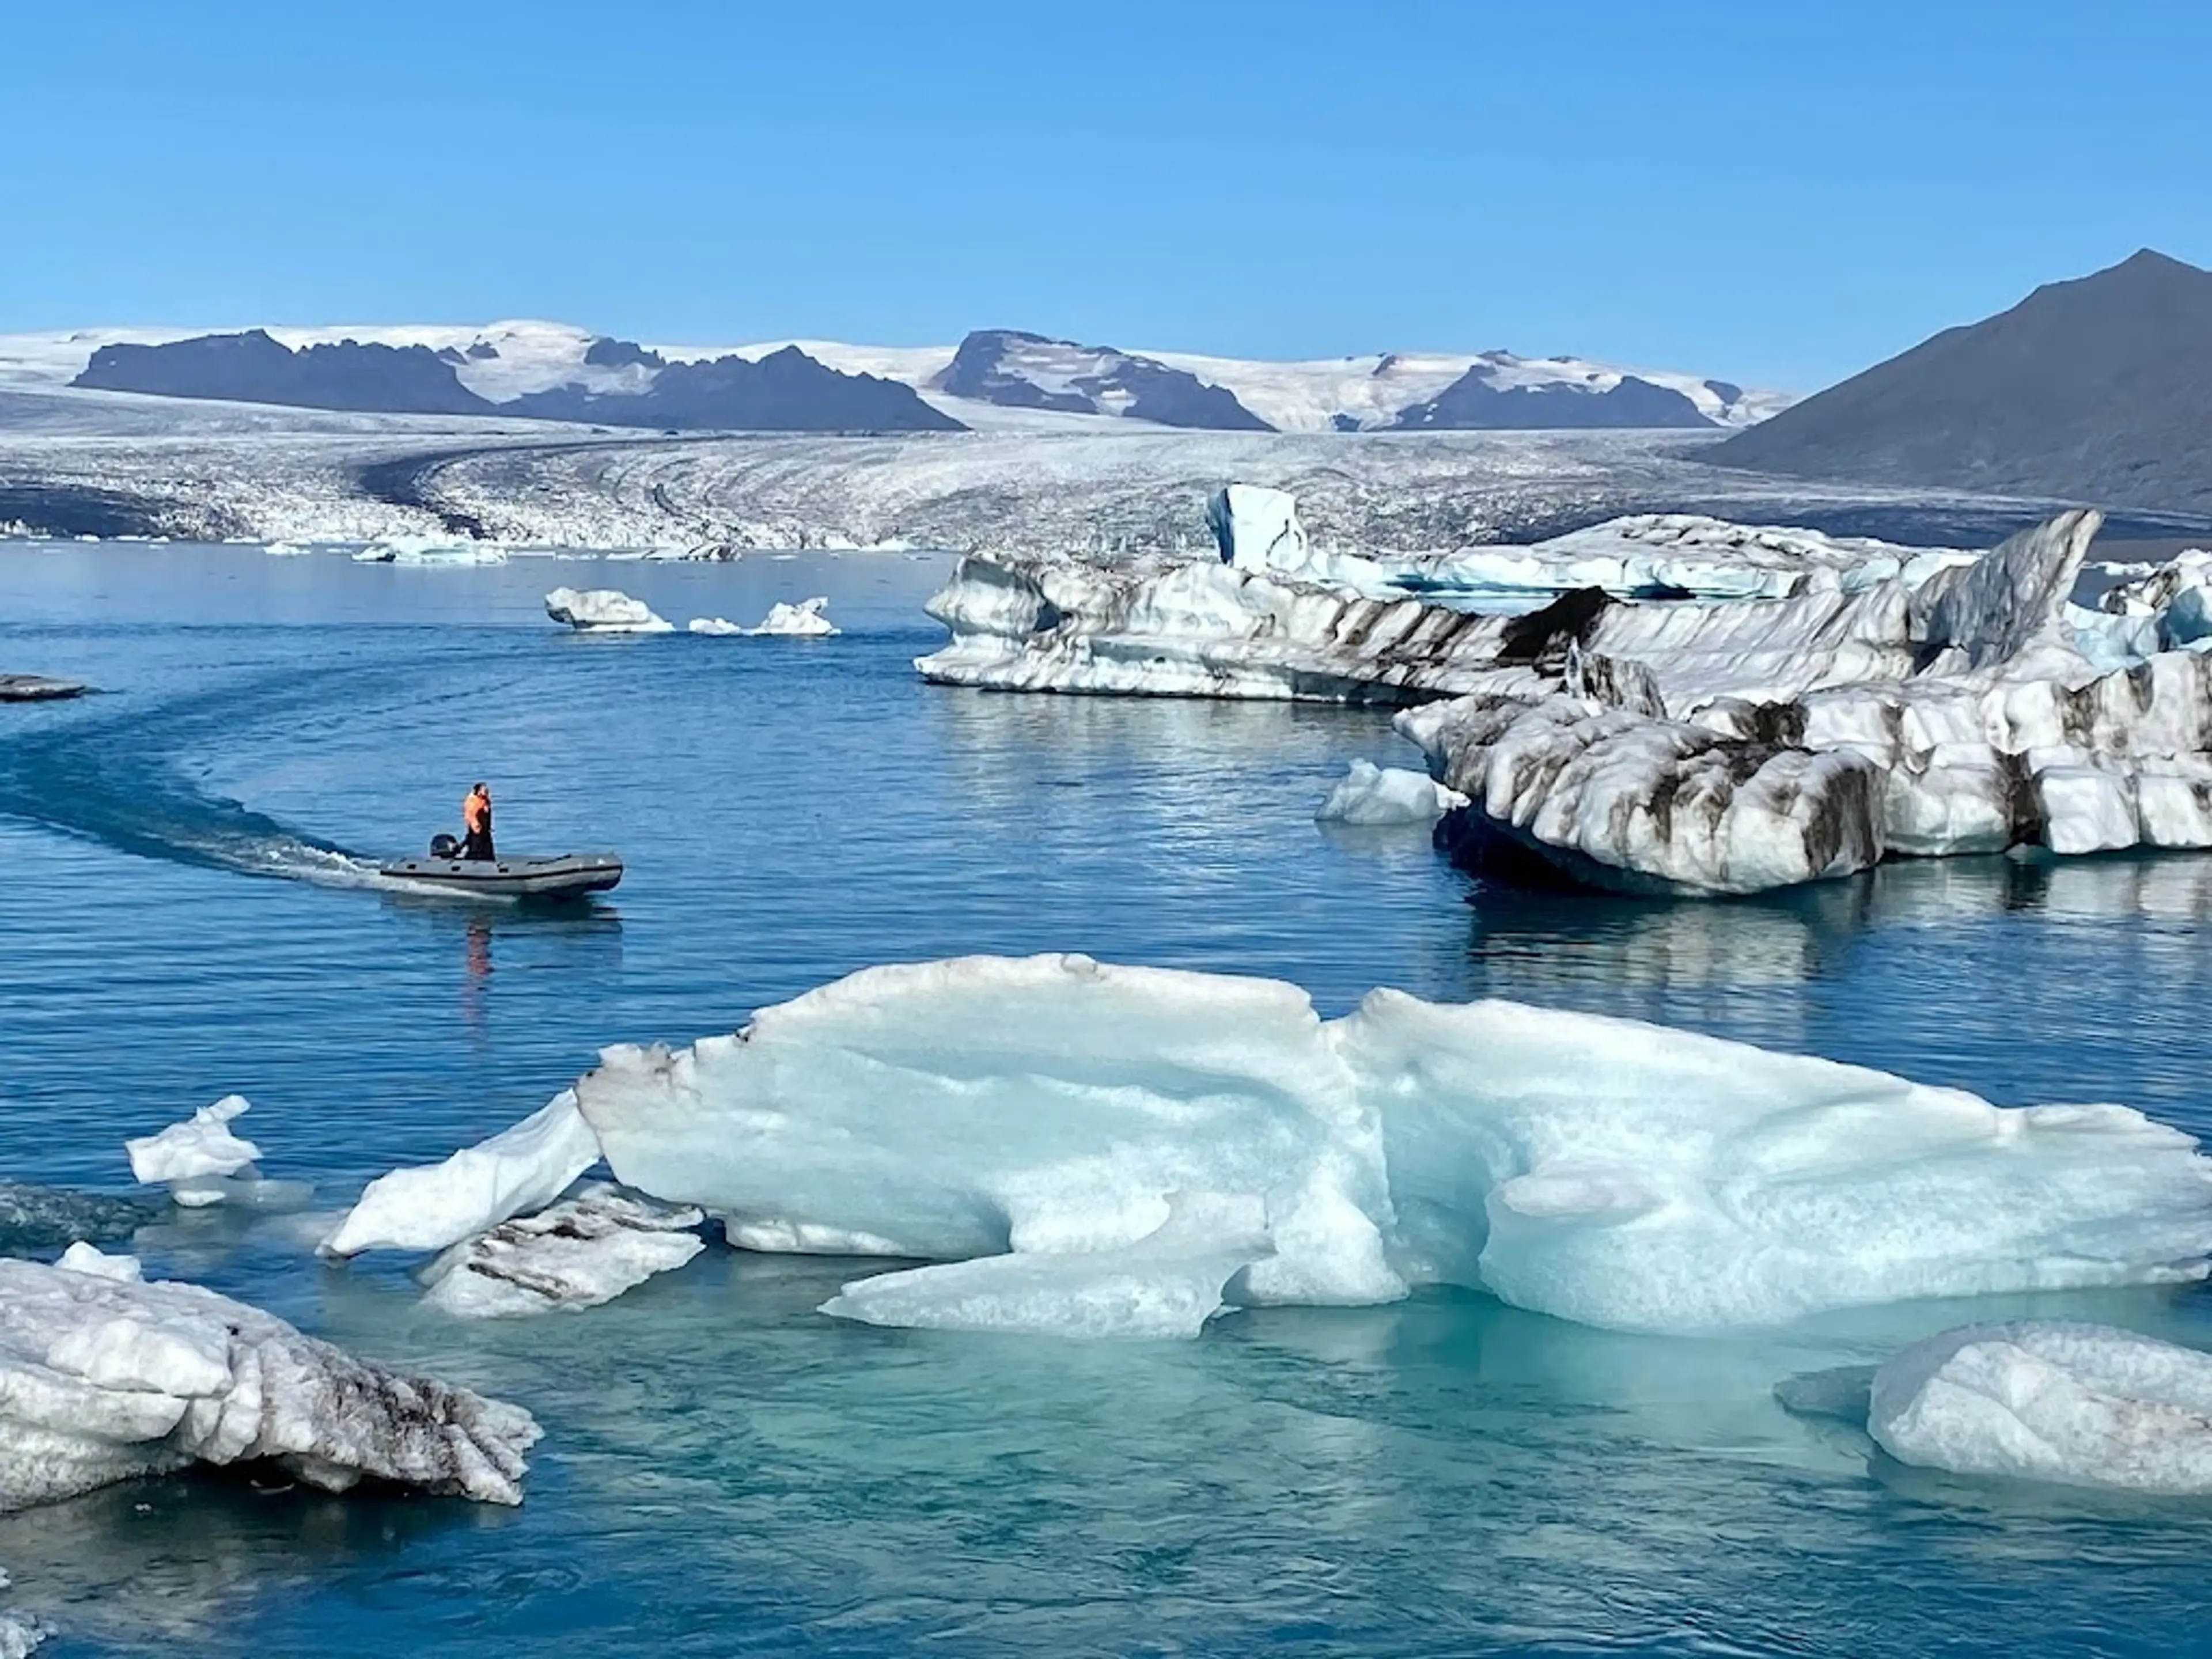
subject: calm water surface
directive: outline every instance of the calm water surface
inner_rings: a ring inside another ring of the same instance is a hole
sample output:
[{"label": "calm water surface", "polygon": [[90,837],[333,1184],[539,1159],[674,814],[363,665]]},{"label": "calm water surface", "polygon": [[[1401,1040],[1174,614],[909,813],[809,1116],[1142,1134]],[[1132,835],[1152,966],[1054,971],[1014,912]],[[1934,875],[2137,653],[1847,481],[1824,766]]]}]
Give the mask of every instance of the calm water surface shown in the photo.
[{"label": "calm water surface", "polygon": [[[273,1173],[314,1180],[328,1209],[394,1163],[431,1160],[535,1109],[615,1040],[690,1040],[848,970],[884,960],[1037,950],[1296,979],[1332,1014],[1380,983],[1444,1000],[1498,994],[1657,1019],[1969,1086],[2004,1102],[2118,1098],[2202,1133],[2212,860],[2115,860],[2039,871],[1992,860],[1911,867],[1766,902],[1680,906],[1529,896],[1477,887],[1407,831],[1322,832],[1310,813],[1349,758],[1413,759],[1373,712],[991,696],[922,686],[908,662],[941,637],[918,609],[945,564],[872,555],[684,567],[520,560],[502,568],[416,570],[217,548],[0,548],[0,669],[84,677],[100,696],[0,711],[0,1176],[122,1188],[122,1142],[237,1090]],[[1794,1370],[1876,1359],[1904,1339],[2024,1303],[1884,1309],[1756,1340],[1677,1341],[1592,1332],[1451,1294],[1386,1309],[1234,1315],[1195,1344],[1090,1345],[865,1329],[813,1314],[854,1264],[716,1252],[589,1315],[487,1328],[418,1314],[399,1266],[320,1267],[293,1225],[198,1214],[142,1236],[150,1268],[244,1296],[373,1356],[417,1364],[528,1405],[546,1427],[524,1509],[270,1492],[212,1478],[131,1486],[0,1522],[0,1564],[64,1632],[54,1652],[483,1654],[634,1644],[681,1654],[2177,1653],[2206,1650],[2208,1510],[1948,1480],[1887,1463],[1858,1435],[1785,1416],[1770,1389]],[[414,851],[489,777],[507,850],[619,849],[631,872],[611,900],[580,916],[489,913],[342,885],[345,857]],[[621,586],[669,616],[756,619],[772,601],[825,592],[846,635],[832,641],[576,638],[544,623],[538,597],[555,584]],[[2195,1291],[2048,1297],[2034,1304],[2212,1344],[2206,1297]]]}]

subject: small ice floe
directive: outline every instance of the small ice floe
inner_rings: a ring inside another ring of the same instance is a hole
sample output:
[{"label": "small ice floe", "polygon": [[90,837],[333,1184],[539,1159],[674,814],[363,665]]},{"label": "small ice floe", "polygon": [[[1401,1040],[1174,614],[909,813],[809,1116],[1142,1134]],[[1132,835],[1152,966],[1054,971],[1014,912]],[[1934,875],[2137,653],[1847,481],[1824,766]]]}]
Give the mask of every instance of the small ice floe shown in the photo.
[{"label": "small ice floe", "polygon": [[2154,1493],[2193,1495],[2212,1494],[2212,1356],[2120,1329],[2085,1323],[2028,1321],[1965,1327],[1925,1340],[1897,1353],[1874,1374],[1867,1423],[1875,1442],[1900,1462],[1967,1475],[2005,1477]]},{"label": "small ice floe", "polygon": [[827,596],[814,596],[795,603],[775,602],[759,625],[749,629],[719,617],[692,619],[688,624],[688,631],[697,635],[720,636],[744,636],[830,637],[841,632],[826,617]]},{"label": "small ice floe", "polygon": [[263,550],[267,556],[274,557],[286,557],[306,556],[313,554],[313,549],[304,544],[277,539],[266,544]]},{"label": "small ice floe", "polygon": [[665,1205],[600,1182],[533,1215],[511,1219],[449,1250],[425,1272],[426,1304],[463,1317],[512,1317],[604,1304],[657,1274],[683,1267],[705,1246],[696,1231],[706,1218],[697,1207]]},{"label": "small ice floe", "polygon": [[171,1472],[193,1463],[230,1464],[270,1459],[307,1485],[340,1492],[370,1477],[437,1493],[511,1504],[520,1502],[525,1454],[541,1432],[526,1411],[459,1388],[359,1359],[261,1310],[190,1284],[143,1281],[137,1261],[78,1245],[58,1265],[0,1260],[0,1513],[68,1498],[115,1482]]},{"label": "small ice floe", "polygon": [[506,564],[508,557],[504,550],[469,540],[417,536],[395,536],[372,542],[353,555],[354,562],[430,567],[464,567]]},{"label": "small ice floe", "polygon": [[1358,826],[1430,825],[1449,811],[1468,805],[1468,796],[1434,781],[1425,773],[1395,768],[1379,768],[1363,759],[1355,759],[1315,814],[1316,821]]},{"label": "small ice floe", "polygon": [[614,634],[655,634],[672,631],[672,625],[653,611],[644,602],[612,589],[578,590],[562,586],[546,594],[544,601],[548,617],[583,632]]},{"label": "small ice floe", "polygon": [[257,1167],[262,1154],[256,1145],[233,1133],[228,1125],[251,1109],[245,1097],[234,1093],[198,1110],[191,1119],[170,1125],[155,1135],[125,1140],[134,1179],[143,1184],[167,1184],[173,1201],[182,1207],[195,1208],[228,1203],[276,1208],[305,1204],[313,1194],[307,1183],[265,1180]]},{"label": "small ice floe", "polygon": [[565,1090],[539,1111],[498,1135],[456,1152],[440,1164],[395,1170],[371,1182],[360,1200],[319,1247],[328,1255],[348,1256],[374,1248],[438,1252],[489,1231],[516,1215],[542,1209],[600,1159],[599,1141],[579,1112],[574,1093]]}]

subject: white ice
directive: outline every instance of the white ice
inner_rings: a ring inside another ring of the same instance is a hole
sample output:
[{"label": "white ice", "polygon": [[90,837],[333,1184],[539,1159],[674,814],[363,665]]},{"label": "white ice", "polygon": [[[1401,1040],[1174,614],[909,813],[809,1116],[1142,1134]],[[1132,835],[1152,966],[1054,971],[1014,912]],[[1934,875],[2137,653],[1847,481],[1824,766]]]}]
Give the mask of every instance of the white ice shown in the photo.
[{"label": "white ice", "polygon": [[509,556],[503,550],[470,540],[455,540],[451,538],[395,534],[372,542],[351,556],[355,562],[436,567],[457,567],[506,564]]},{"label": "white ice", "polygon": [[2145,1492],[2201,1496],[2212,1492],[2212,1356],[2126,1331],[2090,1324],[2033,1321],[1952,1329],[1893,1356],[1874,1376],[1868,1427],[1875,1442],[1899,1461],[1967,1475],[2004,1477]]},{"label": "white ice", "polygon": [[696,1231],[705,1216],[696,1207],[664,1206],[605,1183],[595,1183],[535,1214],[508,1220],[445,1253],[423,1275],[429,1286],[424,1303],[462,1317],[511,1317],[599,1306],[659,1273],[684,1266],[704,1247]]},{"label": "white ice", "polygon": [[1354,759],[1315,814],[1317,820],[1358,826],[1428,825],[1450,810],[1468,804],[1468,797],[1434,781],[1426,774],[1401,769],[1379,768],[1364,759]]},{"label": "white ice", "polygon": [[493,1503],[519,1504],[525,1452],[539,1434],[526,1412],[469,1391],[357,1359],[258,1310],[189,1284],[140,1282],[127,1258],[94,1262],[84,1246],[67,1266],[0,1260],[0,1512],[67,1498],[117,1481],[172,1471],[195,1462],[225,1464],[272,1458],[304,1483],[341,1492],[367,1476]]},{"label": "white ice", "polygon": [[749,629],[719,617],[692,619],[687,625],[689,632],[705,635],[741,637],[781,636],[799,637],[830,637],[841,632],[826,617],[827,596],[814,596],[795,603],[775,602],[761,623]]},{"label": "white ice", "polygon": [[1224,1308],[1224,1290],[1240,1273],[1273,1254],[1263,1206],[1249,1196],[1178,1192],[1166,1195],[1167,1216],[1154,1231],[1129,1244],[1103,1249],[1020,1251],[890,1273],[848,1283],[820,1311],[839,1317],[883,1326],[1030,1333],[1067,1337],[1191,1338]]},{"label": "white ice", "polygon": [[654,634],[672,631],[673,626],[653,612],[644,602],[611,589],[578,590],[562,586],[546,594],[544,605],[550,618],[584,632],[617,634]]},{"label": "white ice", "polygon": [[[1072,1328],[1102,1318],[1086,1285],[1113,1281],[1118,1256],[1158,1231],[1176,1193],[1216,1194],[1260,1206],[1273,1254],[1237,1276],[1238,1303],[1381,1303],[1433,1281],[1483,1288],[1516,1304],[1594,1325],[1677,1332],[1775,1324],[1824,1309],[1914,1297],[2199,1278],[2212,1245],[2212,1169],[2187,1137],[2118,1105],[2001,1109],[1961,1091],[1636,1023],[1493,1001],[1446,1006],[1377,990],[1351,1015],[1325,1023],[1296,986],[1046,956],[958,960],[872,969],[759,1013],[746,1031],[679,1049],[613,1047],[574,1091],[620,1181],[727,1218],[732,1241],[751,1248],[869,1252],[938,1261],[1050,1255],[945,1280],[916,1275],[851,1303],[913,1319],[1032,1318],[1058,1296]],[[931,1285],[947,1286],[945,1309],[922,1308]]]},{"label": "white ice", "polygon": [[599,1160],[600,1149],[571,1091],[563,1091],[537,1113],[499,1134],[453,1154],[438,1165],[399,1169],[375,1179],[320,1248],[330,1255],[349,1256],[374,1248],[437,1252],[488,1231],[514,1216],[544,1208]]},{"label": "white ice", "polygon": [[251,1109],[245,1097],[234,1094],[198,1109],[191,1119],[171,1125],[152,1136],[127,1139],[125,1145],[134,1179],[143,1184],[167,1184],[173,1201],[184,1207],[204,1207],[225,1203],[277,1206],[305,1202],[312,1193],[307,1183],[264,1180],[257,1167],[262,1154],[256,1145],[233,1133],[228,1125]]}]

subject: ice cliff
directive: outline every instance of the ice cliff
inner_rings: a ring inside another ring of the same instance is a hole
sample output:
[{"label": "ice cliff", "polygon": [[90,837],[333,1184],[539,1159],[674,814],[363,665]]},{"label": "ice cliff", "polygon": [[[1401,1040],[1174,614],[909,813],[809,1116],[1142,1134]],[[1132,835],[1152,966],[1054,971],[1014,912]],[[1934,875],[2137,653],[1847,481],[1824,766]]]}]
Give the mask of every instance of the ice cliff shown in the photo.
[{"label": "ice cliff", "polygon": [[[1214,503],[1225,562],[1094,564],[1069,560],[969,557],[929,606],[953,638],[916,666],[933,681],[999,688],[1392,702],[1437,781],[1472,801],[1445,822],[1448,838],[1472,860],[1531,860],[1582,884],[1653,894],[1742,893],[1853,872],[1890,855],[1936,855],[2039,846],[2057,853],[2212,846],[2212,659],[2197,651],[2201,570],[2185,558],[2088,612],[2069,603],[2099,515],[2070,511],[1978,557],[1695,521],[1622,520],[1529,548],[1453,554],[1419,572],[1313,551],[1285,498],[1247,489]],[[1498,566],[1531,597],[1576,582],[1534,611],[1498,617],[1436,602],[1435,595],[1469,592],[1471,561]]]},{"label": "ice cliff", "polygon": [[190,1284],[142,1282],[137,1262],[77,1244],[55,1266],[0,1260],[0,1512],[73,1496],[103,1485],[188,1466],[272,1460],[307,1485],[343,1492],[367,1477],[503,1504],[520,1502],[525,1453],[540,1434],[526,1412],[457,1388],[357,1359],[258,1310]]},{"label": "ice cliff", "polygon": [[1567,1320],[1633,1330],[1695,1331],[1778,1323],[1824,1309],[1916,1297],[2201,1278],[2212,1243],[2212,1167],[2187,1137],[2118,1105],[1996,1106],[1962,1091],[1641,1024],[1494,1001],[1443,1006],[1382,989],[1345,1018],[1324,1021],[1295,985],[1052,957],[958,960],[872,969],[760,1012],[744,1030],[681,1048],[615,1047],[574,1088],[574,1104],[620,1181],[720,1217],[739,1247],[916,1259],[937,1264],[854,1281],[828,1310],[866,1321],[1089,1334],[1189,1334],[1220,1305],[1378,1304],[1427,1283],[1455,1283]]}]

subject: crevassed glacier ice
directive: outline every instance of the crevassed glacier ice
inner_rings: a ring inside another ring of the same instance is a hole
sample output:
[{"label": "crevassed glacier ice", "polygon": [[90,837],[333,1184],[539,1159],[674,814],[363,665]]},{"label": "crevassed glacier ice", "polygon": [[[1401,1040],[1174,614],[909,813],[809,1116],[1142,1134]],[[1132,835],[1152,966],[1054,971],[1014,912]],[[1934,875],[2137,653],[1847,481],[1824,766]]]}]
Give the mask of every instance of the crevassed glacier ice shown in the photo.
[{"label": "crevassed glacier ice", "polygon": [[476,1146],[458,1152],[437,1165],[398,1169],[376,1179],[320,1247],[327,1255],[349,1256],[372,1249],[440,1251],[493,1229],[511,1217],[548,1206],[599,1159],[600,1150],[571,1092],[564,1091],[533,1115]]},{"label": "crevassed glacier ice", "polygon": [[1394,768],[1379,768],[1364,759],[1354,759],[1316,812],[1316,820],[1359,826],[1431,824],[1449,810],[1468,805],[1468,798],[1432,781],[1426,774]]},{"label": "crevassed glacier ice", "polygon": [[183,1207],[203,1207],[226,1203],[270,1206],[305,1204],[313,1194],[307,1183],[264,1179],[257,1165],[262,1155],[256,1145],[233,1133],[228,1125],[252,1109],[245,1098],[234,1093],[196,1111],[191,1119],[168,1126],[153,1136],[127,1139],[125,1145],[134,1179],[143,1184],[167,1184],[173,1202]]},{"label": "crevassed glacier ice", "polygon": [[2166,1494],[2212,1494],[2212,1356],[2127,1331],[2081,1322],[2028,1321],[1962,1328],[1926,1340],[1901,1351],[1878,1369],[1873,1381],[1867,1427],[1877,1443],[1899,1461],[1971,1475],[2006,1477]]},{"label": "crevassed glacier ice", "polygon": [[1823,1309],[1905,1298],[2199,1278],[2212,1245],[2212,1167],[2187,1137],[2118,1105],[2001,1109],[1963,1092],[1641,1024],[1494,1001],[1445,1006],[1377,990],[1348,1017],[1323,1022],[1299,988],[1278,981],[1127,967],[1066,957],[967,959],[872,969],[760,1012],[745,1031],[678,1048],[613,1047],[574,1092],[619,1180],[728,1218],[732,1241],[758,1248],[862,1251],[943,1261],[1011,1255],[1054,1258],[853,1288],[840,1311],[915,1322],[1018,1322],[1057,1297],[1072,1326],[1104,1318],[1085,1285],[1115,1282],[1127,1253],[1162,1228],[1175,1194],[1212,1193],[1259,1206],[1272,1251],[1235,1276],[1238,1303],[1381,1303],[1430,1281],[1481,1287],[1515,1304],[1596,1325],[1677,1332],[1778,1323]]},{"label": "crevassed glacier ice", "polygon": [[307,1484],[342,1492],[366,1476],[489,1502],[519,1504],[525,1453],[540,1432],[526,1412],[465,1390],[360,1360],[258,1310],[191,1284],[142,1282],[131,1258],[106,1257],[81,1244],[58,1266],[0,1261],[0,1512],[66,1498],[116,1481],[174,1470],[198,1461],[218,1465],[272,1458]]},{"label": "crevassed glacier ice", "polygon": [[463,1317],[511,1317],[600,1305],[657,1274],[684,1266],[705,1246],[695,1231],[706,1218],[696,1207],[663,1206],[606,1183],[595,1183],[533,1215],[510,1219],[447,1252],[423,1274],[430,1287],[424,1303]]},{"label": "crevassed glacier ice", "polygon": [[672,625],[653,611],[646,603],[612,589],[579,590],[562,586],[546,593],[544,603],[549,618],[583,632],[620,634],[648,634],[672,632]]}]

